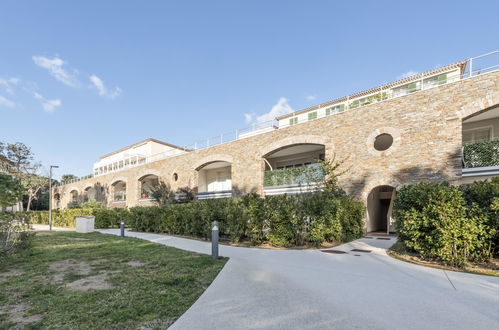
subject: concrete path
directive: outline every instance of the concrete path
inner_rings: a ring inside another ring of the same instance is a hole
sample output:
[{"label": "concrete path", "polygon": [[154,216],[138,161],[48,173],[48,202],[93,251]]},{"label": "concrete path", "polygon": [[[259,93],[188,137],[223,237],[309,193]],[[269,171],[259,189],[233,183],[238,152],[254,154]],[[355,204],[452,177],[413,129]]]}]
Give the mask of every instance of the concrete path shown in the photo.
[{"label": "concrete path", "polygon": [[[499,278],[438,270],[402,262],[387,256],[385,251],[394,241],[363,238],[333,249],[347,251],[349,254],[330,254],[315,250],[271,250],[220,246],[220,254],[231,258],[211,285],[191,308],[174,323],[172,329],[403,329],[499,329]],[[209,254],[211,250],[210,243],[155,234],[127,232],[127,235],[186,250]],[[119,235],[119,229],[98,230],[104,233]],[[371,253],[351,252],[353,248],[373,250]]]}]

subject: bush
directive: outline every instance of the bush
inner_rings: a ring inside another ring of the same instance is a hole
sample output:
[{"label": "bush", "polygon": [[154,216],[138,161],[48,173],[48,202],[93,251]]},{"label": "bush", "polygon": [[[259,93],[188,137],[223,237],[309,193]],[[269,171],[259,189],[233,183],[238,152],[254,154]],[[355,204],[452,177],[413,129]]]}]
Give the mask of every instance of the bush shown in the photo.
[{"label": "bush", "polygon": [[266,241],[275,246],[314,245],[318,246],[325,242],[345,241],[361,237],[363,233],[363,226],[364,208],[361,203],[351,200],[343,194],[339,195],[318,192],[293,196],[280,195],[263,198],[256,194],[243,195],[239,200],[227,199],[216,199],[160,206],[131,208],[128,216],[129,224],[134,230],[150,232],[161,232],[178,235],[186,235],[209,239],[211,235],[211,225],[214,220],[219,222],[220,235],[234,242],[248,240],[255,245],[260,244]]},{"label": "bush", "polygon": [[469,260],[483,260],[490,257],[491,228],[487,224],[487,218],[484,213],[475,207],[467,208],[462,192],[459,187],[451,186],[446,183],[421,183],[401,188],[398,192],[394,207],[394,215],[400,240],[404,245],[420,254],[422,258],[440,260],[449,265],[461,267]]},{"label": "bush", "polygon": [[487,226],[493,229],[495,233],[493,236],[492,243],[495,254],[499,254],[499,177],[496,177],[491,180],[479,181],[470,184],[462,185],[461,188],[468,209],[478,208],[484,212],[484,214],[487,218]]},{"label": "bush", "polygon": [[29,231],[30,228],[27,216],[16,215],[16,214],[10,212],[0,212],[0,257],[4,257],[13,253],[20,249],[28,247],[35,233]]},{"label": "bush", "polygon": [[[95,228],[106,228],[119,227],[119,223],[122,219],[127,221],[130,213],[124,209],[111,209],[99,208],[95,209],[87,208],[79,208],[75,209],[52,210],[52,225],[55,227],[74,228],[76,224],[76,216],[95,215]],[[16,216],[26,217],[31,224],[42,224],[49,225],[49,211],[25,211],[23,212],[16,212]]]}]

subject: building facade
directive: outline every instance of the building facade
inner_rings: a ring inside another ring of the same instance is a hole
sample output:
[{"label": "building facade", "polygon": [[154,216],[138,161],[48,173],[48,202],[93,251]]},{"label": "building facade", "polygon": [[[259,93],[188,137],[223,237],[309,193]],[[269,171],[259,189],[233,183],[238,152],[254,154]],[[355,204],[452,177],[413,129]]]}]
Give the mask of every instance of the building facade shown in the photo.
[{"label": "building facade", "polygon": [[[186,187],[193,189],[199,199],[230,197],[252,192],[267,195],[298,193],[315,189],[314,181],[318,181],[320,161],[333,158],[342,162],[339,183],[348,192],[367,206],[366,231],[394,231],[390,215],[396,189],[403,185],[423,181],[448,181],[455,184],[488,178],[499,175],[499,165],[488,162],[482,164],[471,146],[477,143],[487,143],[488,147],[499,152],[499,82],[499,71],[477,72],[471,69],[468,60],[312,107],[281,117],[270,123],[239,132],[226,143],[222,137],[217,144],[182,148],[149,139],[102,158],[94,167],[93,176],[54,188],[54,207],[65,208],[70,202],[80,202],[86,199],[96,199],[111,207],[149,206],[154,204],[149,193],[151,187],[163,181],[176,190]],[[149,146],[158,152],[132,152],[138,145]]]}]

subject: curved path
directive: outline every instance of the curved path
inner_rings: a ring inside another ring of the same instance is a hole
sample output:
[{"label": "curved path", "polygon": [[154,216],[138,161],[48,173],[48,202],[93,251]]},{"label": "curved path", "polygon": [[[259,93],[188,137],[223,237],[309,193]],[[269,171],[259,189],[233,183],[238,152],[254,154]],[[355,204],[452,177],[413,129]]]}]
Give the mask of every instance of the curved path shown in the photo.
[{"label": "curved path", "polygon": [[[172,329],[403,329],[499,329],[499,278],[439,270],[420,266],[396,260],[386,255],[386,250],[394,241],[363,238],[333,249],[349,252],[345,254],[330,254],[315,250],[273,250],[220,246],[220,255],[231,258],[211,285],[183,316],[172,325]],[[202,253],[211,253],[211,244],[206,242],[148,233],[127,232],[127,235],[186,250]],[[360,253],[350,252],[352,248],[369,249],[371,253]],[[119,234],[119,229],[99,230],[109,234]]]}]

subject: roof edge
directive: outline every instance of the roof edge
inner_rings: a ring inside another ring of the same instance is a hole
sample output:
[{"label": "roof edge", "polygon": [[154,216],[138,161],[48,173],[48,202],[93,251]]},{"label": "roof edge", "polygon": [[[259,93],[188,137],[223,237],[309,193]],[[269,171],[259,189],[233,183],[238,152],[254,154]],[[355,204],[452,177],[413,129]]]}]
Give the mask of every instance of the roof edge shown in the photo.
[{"label": "roof edge", "polygon": [[134,148],[147,143],[149,142],[153,142],[167,146],[172,148],[177,149],[184,151],[189,151],[188,149],[165,142],[153,138],[149,138],[128,146],[115,151],[104,155],[98,158],[103,159],[128,149]]}]

